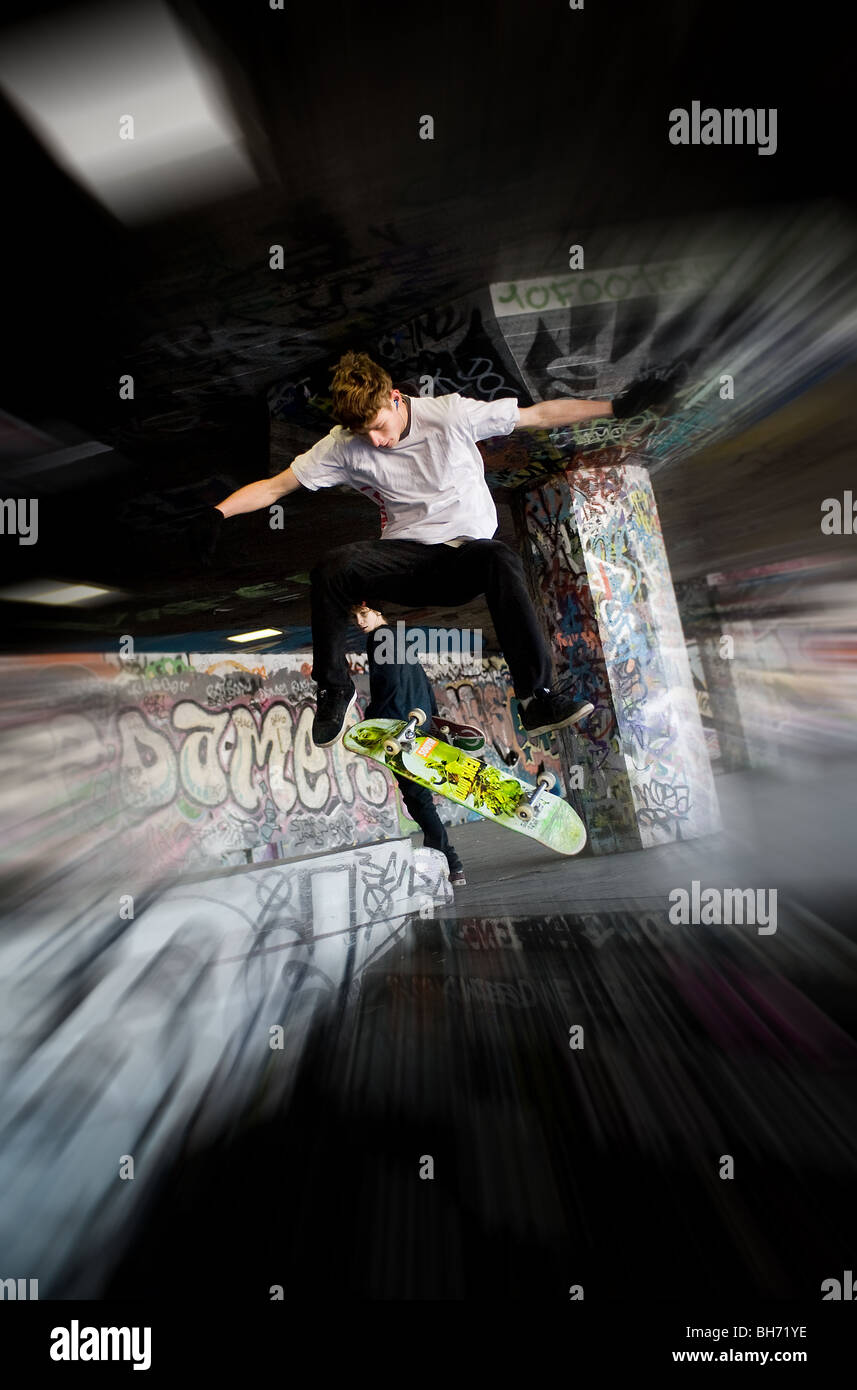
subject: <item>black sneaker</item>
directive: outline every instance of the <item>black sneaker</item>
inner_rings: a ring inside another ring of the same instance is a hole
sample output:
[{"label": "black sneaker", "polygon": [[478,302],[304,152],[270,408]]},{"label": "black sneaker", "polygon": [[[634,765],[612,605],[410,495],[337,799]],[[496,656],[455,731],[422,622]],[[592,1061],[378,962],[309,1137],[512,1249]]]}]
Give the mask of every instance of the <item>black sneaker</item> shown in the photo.
[{"label": "black sneaker", "polygon": [[524,728],[533,736],[575,724],[594,710],[594,706],[589,700],[581,700],[570,694],[556,693],[546,689],[535,693],[525,708],[519,706],[519,717]]},{"label": "black sneaker", "polygon": [[614,418],[622,420],[641,414],[647,410],[653,410],[661,414],[666,412],[673,403],[676,394],[687,378],[688,372],[685,364],[680,364],[666,371],[656,372],[642,376],[633,381],[612,402]]},{"label": "black sneaker", "polygon": [[352,683],[345,687],[335,686],[317,689],[317,707],[312,726],[312,739],[316,746],[325,747],[333,744],[342,736],[348,714],[358,698],[356,689]]},{"label": "black sneaker", "polygon": [[449,880],[452,886],[466,886],[466,879],[463,866],[455,851],[450,848],[446,855],[449,868]]}]

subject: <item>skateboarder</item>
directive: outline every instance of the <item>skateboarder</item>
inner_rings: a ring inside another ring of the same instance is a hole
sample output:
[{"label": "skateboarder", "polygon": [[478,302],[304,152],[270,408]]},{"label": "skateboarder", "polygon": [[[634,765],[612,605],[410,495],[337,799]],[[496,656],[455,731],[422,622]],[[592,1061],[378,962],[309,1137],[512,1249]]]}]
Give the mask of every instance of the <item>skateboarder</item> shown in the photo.
[{"label": "skateboarder", "polygon": [[314,491],[343,483],[368,496],[380,507],[382,538],[334,548],[311,572],[313,676],[318,688],[312,738],[319,747],[337,742],[357,695],[343,654],[350,607],[363,595],[373,606],[386,600],[410,606],[432,604],[450,607],[484,594],[512,679],[524,727],[533,735],[572,725],[592,711],[593,705],[575,693],[554,690],[550,655],[528,592],[521,559],[508,545],[493,538],[499,522],[476,441],[523,428],[550,428],[606,415],[624,419],[645,409],[663,407],[674,397],[678,374],[645,377],[630,385],[615,401],[563,398],[520,409],[514,397],[481,402],[454,393],[439,397],[409,397],[394,387],[388,373],[365,354],[347,352],[336,366],[332,381],[333,415],[340,423],[281,473],[239,488],[214,509],[224,517],[268,507],[300,485]]},{"label": "skateboarder", "polygon": [[[423,668],[417,661],[378,661],[377,648],[382,639],[382,628],[387,636],[392,638],[392,631],[382,613],[361,602],[350,609],[359,630],[365,634],[370,686],[370,700],[363,719],[406,719],[411,709],[421,708],[429,717],[438,713],[433,689]],[[447,858],[450,882],[454,886],[464,886],[466,882],[463,866],[436,811],[431,792],[417,783],[394,772],[405,805],[411,817],[423,831],[425,847],[441,850]],[[428,718],[422,731],[428,733]]]}]

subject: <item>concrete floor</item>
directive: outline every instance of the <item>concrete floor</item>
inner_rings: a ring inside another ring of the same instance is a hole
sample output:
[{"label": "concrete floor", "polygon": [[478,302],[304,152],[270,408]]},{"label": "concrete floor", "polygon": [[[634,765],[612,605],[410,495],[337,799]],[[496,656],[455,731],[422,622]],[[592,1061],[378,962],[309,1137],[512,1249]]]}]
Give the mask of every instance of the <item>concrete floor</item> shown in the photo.
[{"label": "concrete floor", "polygon": [[857,765],[844,761],[822,765],[811,774],[782,777],[757,772],[734,773],[717,779],[723,830],[714,836],[617,855],[564,858],[485,820],[456,827],[451,835],[467,869],[467,887],[455,890],[455,915],[529,915],[559,913],[619,900],[668,905],[669,891],[698,879],[703,885],[777,888],[780,900],[787,898],[822,918],[829,916],[844,928],[857,919],[851,908],[857,882]]},{"label": "concrete floor", "polygon": [[[609,858],[569,861],[535,852],[527,840],[484,823],[454,833],[471,880],[442,919],[415,919],[393,934],[350,992],[308,1016],[297,1003],[302,1043],[286,1101],[265,1107],[278,1072],[203,1145],[186,1143],[165,1180],[98,1296],[182,1298],[188,1267],[228,1269],[232,1297],[265,1298],[268,1285],[281,1284],[290,1298],[449,1299],[568,1299],[569,1286],[579,1283],[588,1299],[653,1304],[682,1298],[819,1301],[821,1282],[852,1268],[857,1241],[857,954],[853,931],[854,827],[851,768],[840,764],[813,780],[741,776],[720,781],[725,830],[713,839]],[[752,925],[670,925],[665,909],[671,888],[702,884],[778,889],[777,932],[763,935]]]}]

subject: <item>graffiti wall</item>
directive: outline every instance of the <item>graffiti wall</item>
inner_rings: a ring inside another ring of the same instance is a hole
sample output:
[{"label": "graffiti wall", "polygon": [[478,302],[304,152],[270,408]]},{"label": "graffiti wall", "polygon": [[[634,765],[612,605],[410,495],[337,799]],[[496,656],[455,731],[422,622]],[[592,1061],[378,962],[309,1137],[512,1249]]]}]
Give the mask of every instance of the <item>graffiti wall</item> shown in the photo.
[{"label": "graffiti wall", "polygon": [[572,679],[581,696],[593,701],[596,711],[562,738],[570,763],[581,767],[583,774],[577,809],[586,822],[590,847],[598,854],[639,848],[641,841],[626,773],[619,731],[580,536],[572,520],[574,498],[565,475],[556,475],[540,487],[521,494],[518,519],[525,532],[530,572],[559,684]]},{"label": "graffiti wall", "polygon": [[[366,344],[371,357],[389,373],[394,383],[413,394],[439,396],[455,392],[477,399],[490,400],[505,396],[525,397],[517,370],[494,319],[488,291],[482,290],[446,303],[399,324]],[[282,380],[268,390],[268,404],[272,420],[282,428],[284,422],[297,430],[315,431],[315,438],[333,425],[329,387],[333,359],[323,359],[306,366],[300,373]],[[314,440],[312,435],[295,434],[295,445],[306,449]]]},{"label": "graffiti wall", "polygon": [[[641,371],[681,359],[695,362],[700,355],[700,344],[718,336],[737,290],[735,247],[701,248],[698,253],[628,262],[618,242],[612,264],[607,251],[598,266],[539,278],[495,283],[491,287],[492,305],[505,341],[534,401],[567,397],[611,398]],[[553,440],[567,454],[589,448],[621,443],[630,432],[652,434],[653,419],[642,417],[633,422],[600,421],[565,431]],[[729,416],[728,406],[718,400],[719,411],[709,404],[704,427],[723,426]],[[668,454],[663,429],[657,431],[661,456]],[[704,366],[696,385],[708,380]]]},{"label": "graffiti wall", "polygon": [[[161,1179],[178,1143],[191,1149],[252,1106],[255,1121],[288,1105],[312,1028],[362,996],[365,970],[400,949],[414,923],[451,907],[453,895],[442,854],[400,842],[242,873],[226,872],[178,884],[120,921],[115,898],[91,907],[86,931],[68,929],[68,916],[46,921],[41,903],[29,902],[0,933],[0,976],[3,980],[4,1049],[0,1061],[5,1140],[0,1158],[0,1244],[4,1259],[38,1277],[41,1297],[100,1297],[100,1282]],[[116,1195],[116,1166],[105,1155],[133,1155],[136,1169],[120,1200]]]},{"label": "graffiti wall", "polygon": [[586,559],[623,747],[644,846],[706,833],[719,829],[719,812],[706,742],[650,479],[644,467],[625,464],[620,469],[577,469],[572,478],[576,519]]},{"label": "graffiti wall", "polygon": [[[554,274],[496,282],[490,286],[494,316],[522,379],[534,401],[566,397],[611,398],[638,373],[683,362],[689,375],[670,417],[648,428],[640,447],[651,473],[680,461],[693,448],[738,431],[778,407],[847,360],[853,290],[846,272],[853,236],[837,209],[813,210],[786,219],[742,218],[741,224],[685,224],[678,236],[667,235],[662,228],[636,226],[633,239],[619,229],[599,239],[598,251],[586,244],[585,267],[564,250]],[[560,446],[567,455],[594,444],[619,443],[614,421],[600,421],[589,431],[567,432]],[[833,296],[825,289],[834,278],[842,288]],[[824,241],[825,257],[807,253]]]},{"label": "graffiti wall", "polygon": [[[564,786],[562,762],[546,740],[532,740],[521,723],[508,669],[499,657],[485,657],[480,670],[459,669],[452,672],[439,663],[426,662],[425,667],[432,680],[440,714],[458,723],[475,726],[484,731],[486,738],[485,760],[498,768],[509,767],[526,779],[534,779],[541,768],[553,771],[558,778],[560,786]],[[445,802],[441,813],[454,812],[461,818],[478,819]],[[506,755],[515,755],[517,759],[513,764]]]},{"label": "graffiti wall", "polygon": [[589,462],[603,462],[605,455],[612,461],[638,451],[658,423],[654,412],[648,411],[625,420],[597,419],[550,430],[528,430],[479,442],[479,447],[486,465],[488,485],[494,490],[531,485],[541,478],[568,467],[571,457],[586,454]]},{"label": "graffiti wall", "polygon": [[575,733],[575,745],[585,749],[590,774],[580,793],[594,851],[642,847],[711,832],[719,827],[716,794],[692,677],[650,481],[642,466],[583,467],[553,478],[527,496],[523,509],[543,609],[550,617],[558,674],[567,674],[597,708]]},{"label": "graffiti wall", "polygon": [[385,367],[395,382],[410,382],[416,392],[438,396],[454,392],[482,400],[521,394],[520,378],[495,322],[487,292],[479,291],[410,320],[378,339],[375,348],[376,360]]},{"label": "graffiti wall", "polygon": [[[18,872],[52,853],[64,864],[76,845],[83,854],[95,846],[115,859],[133,844],[135,856],[169,873],[307,855],[411,834],[415,827],[403,812],[394,779],[377,765],[341,747],[317,748],[310,737],[316,690],[310,678],[311,656],[299,653],[236,660],[219,654],[139,655],[131,662],[111,655],[9,660],[3,663],[5,701],[0,757],[4,778],[0,864]],[[482,670],[440,663],[432,670],[439,708],[451,719],[484,727],[489,734],[488,758],[502,767],[501,754],[519,745],[506,666],[494,659]],[[368,702],[368,681],[361,654],[348,658],[358,691],[358,717]],[[450,825],[474,815],[442,801],[440,814]],[[535,769],[525,750],[518,767]]]}]

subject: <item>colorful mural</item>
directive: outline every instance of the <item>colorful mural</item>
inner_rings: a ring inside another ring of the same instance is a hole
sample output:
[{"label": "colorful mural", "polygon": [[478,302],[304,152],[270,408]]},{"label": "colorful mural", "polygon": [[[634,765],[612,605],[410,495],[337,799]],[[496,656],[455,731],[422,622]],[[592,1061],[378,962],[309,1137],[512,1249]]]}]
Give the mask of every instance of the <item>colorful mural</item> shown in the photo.
[{"label": "colorful mural", "polygon": [[528,494],[522,508],[537,585],[550,626],[558,675],[571,674],[578,689],[596,704],[595,713],[574,731],[574,747],[584,749],[591,776],[582,787],[581,802],[595,852],[642,847],[711,832],[719,827],[717,801],[689,663],[650,481],[643,467],[606,461],[604,466],[586,466],[553,478]]},{"label": "colorful mural", "polygon": [[575,803],[587,826],[589,842],[595,854],[640,848],[640,839],[627,780],[609,682],[580,539],[575,526],[569,524],[573,505],[571,490],[565,476],[560,475],[522,496],[520,514],[528,539],[529,568],[552,651],[555,669],[560,682],[571,675],[580,694],[593,701],[596,712],[562,739],[571,752],[570,761],[583,770],[580,804]]},{"label": "colorful mural", "polygon": [[572,477],[576,519],[584,551],[628,771],[644,846],[711,832],[719,828],[719,813],[708,753],[651,483],[646,468],[625,463],[620,469],[577,469]]},{"label": "colorful mural", "polygon": [[521,723],[518,714],[518,702],[514,694],[508,669],[499,657],[483,658],[481,670],[462,668],[452,671],[438,663],[425,662],[425,667],[433,682],[439,713],[456,722],[476,726],[484,731],[486,738],[485,760],[499,768],[507,765],[503,756],[506,752],[519,754],[513,769],[525,778],[534,777],[542,766],[554,772],[563,786],[562,760],[540,739],[533,741]]},{"label": "colorful mural", "polygon": [[[10,659],[3,662],[5,702],[0,757],[5,775],[0,810],[4,822],[0,865],[16,871],[52,852],[60,862],[95,845],[117,857],[121,844],[165,873],[279,858],[292,858],[410,834],[416,828],[403,812],[394,779],[382,769],[336,745],[322,750],[310,738],[316,698],[308,653],[236,658],[218,654],[137,655],[132,661],[110,655]],[[488,760],[502,766],[501,753],[519,745],[507,670],[498,658],[481,669],[440,663],[432,670],[439,708],[453,720],[479,724],[489,735]],[[363,656],[353,653],[348,659],[358,691],[358,717],[369,699]],[[473,816],[442,801],[439,812],[449,825]],[[524,749],[520,771],[537,767]]]}]

